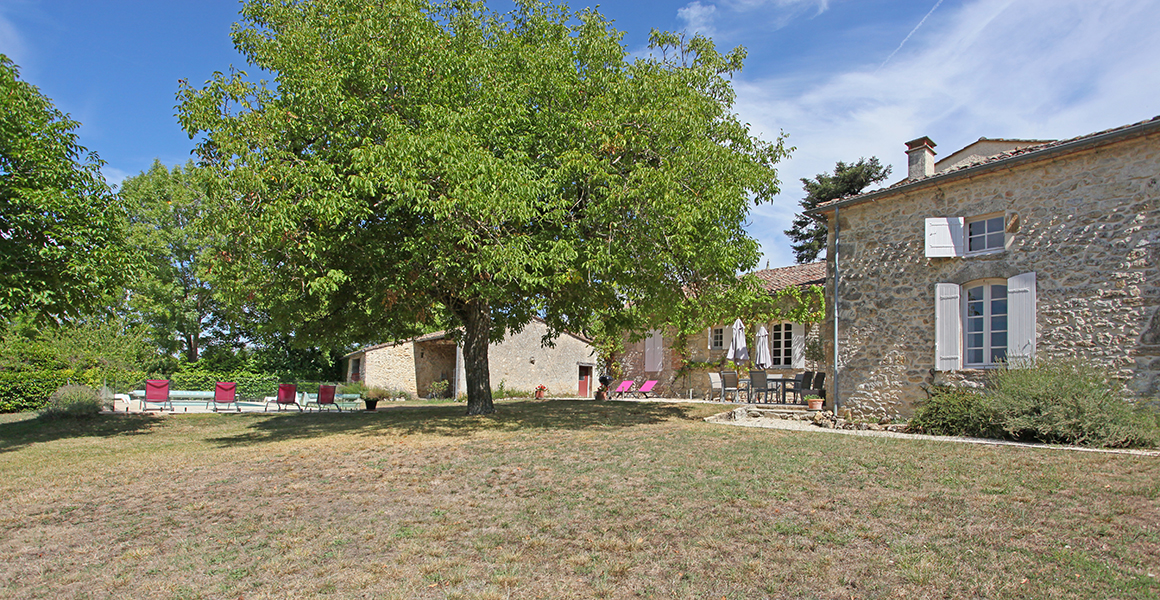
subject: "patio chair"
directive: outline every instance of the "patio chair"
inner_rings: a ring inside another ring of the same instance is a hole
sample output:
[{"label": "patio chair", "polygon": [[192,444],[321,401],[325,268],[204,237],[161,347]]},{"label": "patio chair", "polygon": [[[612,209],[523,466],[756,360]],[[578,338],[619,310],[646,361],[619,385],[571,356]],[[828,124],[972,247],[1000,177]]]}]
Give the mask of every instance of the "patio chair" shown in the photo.
[{"label": "patio chair", "polygon": [[236,382],[217,382],[215,386],[214,395],[212,400],[207,401],[206,407],[209,408],[212,402],[214,412],[217,412],[219,407],[224,405],[227,409],[231,403],[234,405],[238,412],[242,412],[236,398]]},{"label": "patio chair", "polygon": [[734,401],[739,401],[739,379],[737,373],[734,371],[722,371],[721,374],[723,385],[723,400],[728,397],[729,393],[733,392]]},{"label": "patio chair", "polygon": [[643,384],[633,393],[639,398],[643,394],[643,398],[649,398],[649,394],[653,392],[652,391],[658,382],[658,380],[648,380]]},{"label": "patio chair", "polygon": [[631,389],[635,382],[631,380],[624,380],[613,392],[609,397],[621,397],[630,392]]},{"label": "patio chair", "polygon": [[750,370],[749,375],[750,381],[747,394],[750,403],[754,403],[754,398],[760,395],[763,401],[768,401],[768,394],[769,390],[765,371]]},{"label": "patio chair", "polygon": [[174,409],[169,394],[170,380],[146,380],[145,385],[145,394],[142,403],[142,412],[148,410],[148,403],[160,403],[163,407],[167,404],[172,413]]},{"label": "patio chair", "polygon": [[335,398],[336,386],[332,385],[321,385],[317,396],[314,401],[307,401],[305,405],[307,411],[313,403],[320,412],[325,406],[329,411],[329,408],[335,408],[342,413],[341,407],[336,403]]},{"label": "patio chair", "polygon": [[721,376],[719,373],[712,372],[708,373],[710,381],[710,390],[708,400],[712,401],[715,394],[720,397],[723,402],[724,400],[724,390]]},{"label": "patio chair", "polygon": [[278,390],[277,397],[266,397],[266,404],[263,411],[268,411],[269,404],[275,404],[280,412],[283,408],[292,405],[296,406],[301,413],[303,409],[297,400],[297,392],[295,384],[280,384]]},{"label": "patio chair", "polygon": [[826,394],[824,385],[826,374],[826,372],[817,372],[812,380],[811,387],[822,399],[826,399]]},{"label": "patio chair", "polygon": [[793,386],[787,389],[787,393],[793,393],[797,402],[801,404],[804,400],[804,393],[811,389],[812,380],[813,376],[813,372],[806,372],[795,375]]}]

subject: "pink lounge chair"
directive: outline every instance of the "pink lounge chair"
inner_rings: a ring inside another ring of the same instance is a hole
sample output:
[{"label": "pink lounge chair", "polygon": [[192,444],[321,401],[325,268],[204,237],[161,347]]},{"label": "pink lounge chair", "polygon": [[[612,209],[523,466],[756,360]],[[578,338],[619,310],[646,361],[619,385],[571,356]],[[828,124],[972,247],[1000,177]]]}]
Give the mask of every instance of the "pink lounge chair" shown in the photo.
[{"label": "pink lounge chair", "polygon": [[613,392],[609,397],[611,398],[621,396],[621,397],[630,392],[631,389],[635,382],[631,380],[624,380]]},{"label": "pink lounge chair", "polygon": [[142,402],[142,412],[148,410],[148,403],[158,403],[162,404],[162,409],[167,403],[171,412],[173,411],[173,406],[169,394],[169,380],[146,380],[145,396]]},{"label": "pink lounge chair", "polygon": [[332,385],[321,385],[316,400],[306,402],[307,411],[312,403],[321,411],[324,406],[328,408],[334,407],[340,412],[342,411],[341,407],[336,404],[335,400],[336,386]]},{"label": "pink lounge chair", "polygon": [[280,384],[276,398],[272,399],[267,396],[266,405],[263,411],[267,411],[270,404],[275,404],[279,412],[289,405],[295,405],[301,413],[304,408],[297,402],[297,395],[296,384]]},{"label": "pink lounge chair", "polygon": [[236,382],[216,382],[214,396],[211,402],[207,402],[207,409],[213,402],[213,411],[217,413],[219,405],[228,408],[230,404],[234,405],[238,412],[242,412],[236,398]]},{"label": "pink lounge chair", "polygon": [[637,397],[641,397],[642,393],[644,398],[649,398],[649,395],[658,382],[658,380],[648,380],[642,385],[637,389],[635,393]]}]

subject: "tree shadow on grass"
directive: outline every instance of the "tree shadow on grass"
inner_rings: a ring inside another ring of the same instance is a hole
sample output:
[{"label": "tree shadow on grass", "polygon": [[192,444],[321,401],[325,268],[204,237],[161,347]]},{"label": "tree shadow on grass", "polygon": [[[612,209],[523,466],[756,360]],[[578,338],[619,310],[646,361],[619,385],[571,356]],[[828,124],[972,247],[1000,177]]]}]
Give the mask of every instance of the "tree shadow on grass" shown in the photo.
[{"label": "tree shadow on grass", "polygon": [[158,418],[145,415],[103,415],[90,419],[71,419],[43,420],[29,414],[29,418],[8,420],[0,423],[0,452],[9,452],[16,451],[35,443],[43,443],[68,438],[91,437],[111,437],[115,436],[147,434],[160,423]]},{"label": "tree shadow on grass", "polygon": [[208,439],[223,446],[241,446],[289,440],[314,438],[337,434],[374,435],[423,435],[443,437],[465,437],[484,432],[498,432],[539,429],[552,430],[575,430],[612,429],[654,424],[675,419],[700,419],[691,415],[689,405],[644,403],[599,402],[587,400],[551,400],[547,401],[521,401],[497,403],[497,413],[481,416],[466,416],[464,405],[420,407],[393,407],[375,412],[303,414],[281,415],[256,421],[241,434]]}]

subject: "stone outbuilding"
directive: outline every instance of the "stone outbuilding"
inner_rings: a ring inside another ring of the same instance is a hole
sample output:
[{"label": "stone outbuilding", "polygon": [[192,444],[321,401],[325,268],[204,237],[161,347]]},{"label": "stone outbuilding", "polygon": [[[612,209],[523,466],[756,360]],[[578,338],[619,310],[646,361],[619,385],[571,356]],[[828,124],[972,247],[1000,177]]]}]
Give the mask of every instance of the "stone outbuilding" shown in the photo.
[{"label": "stone outbuilding", "polygon": [[[539,385],[546,386],[551,396],[593,397],[595,391],[594,380],[597,353],[589,340],[576,334],[563,333],[554,340],[554,347],[543,347],[542,339],[549,329],[541,319],[534,319],[519,332],[509,332],[502,341],[489,346],[489,370],[491,387],[495,389],[502,385],[509,390],[532,392]],[[421,397],[427,397],[434,382],[448,381],[448,394],[454,397],[467,392],[462,347],[445,331],[417,337],[406,341],[380,344],[360,349],[345,356],[347,362],[346,381],[362,381],[367,386],[402,391]]]},{"label": "stone outbuilding", "polygon": [[934,143],[927,137],[908,142],[908,178],[887,188],[830,202],[809,212],[829,223],[825,321],[822,331],[827,356],[836,356],[837,370],[826,382],[829,401],[859,416],[909,416],[934,384],[981,385],[989,369],[1044,357],[1074,357],[1103,368],[1123,382],[1125,394],[1156,399],[1160,393],[1160,119],[1156,119],[1062,141],[981,140],[935,163]]},{"label": "stone outbuilding", "polygon": [[[623,354],[616,357],[624,379],[634,379],[638,384],[648,380],[658,380],[658,392],[666,397],[699,398],[708,396],[710,386],[708,373],[719,369],[727,354],[732,333],[732,321],[706,328],[703,333],[680,340],[674,328],[652,330],[641,340],[634,342],[625,341]],[[816,370],[823,369],[824,365],[807,359],[807,343],[818,338],[819,327],[804,323],[780,322],[762,323],[743,319],[749,344],[753,344],[757,329],[764,325],[767,329],[774,366],[765,371],[788,379],[807,369]],[[771,295],[792,286],[805,288],[824,285],[825,279],[825,262],[806,264],[760,270],[753,273]]]}]

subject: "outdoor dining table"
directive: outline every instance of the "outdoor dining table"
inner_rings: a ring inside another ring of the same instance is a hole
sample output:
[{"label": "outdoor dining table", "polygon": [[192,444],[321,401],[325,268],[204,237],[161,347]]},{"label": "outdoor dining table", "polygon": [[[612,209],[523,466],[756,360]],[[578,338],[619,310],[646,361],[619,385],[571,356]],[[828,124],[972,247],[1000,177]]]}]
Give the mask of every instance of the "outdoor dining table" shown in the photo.
[{"label": "outdoor dining table", "polygon": [[[787,383],[792,383],[793,379],[777,378],[767,376],[767,387],[776,387],[778,396],[781,404],[785,404],[786,390]],[[750,391],[751,378],[739,378],[738,383],[739,387],[738,392],[745,392],[747,400],[752,402]]]}]

